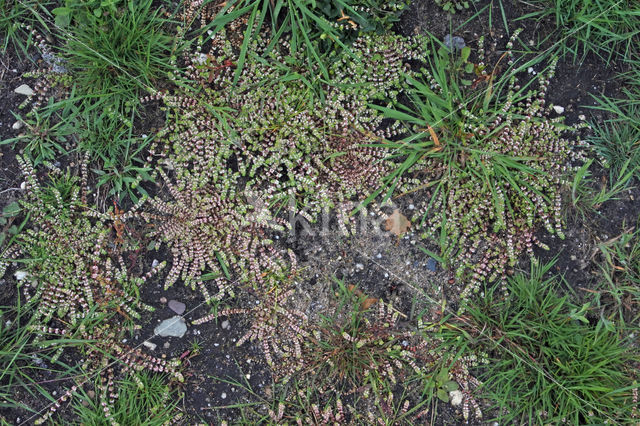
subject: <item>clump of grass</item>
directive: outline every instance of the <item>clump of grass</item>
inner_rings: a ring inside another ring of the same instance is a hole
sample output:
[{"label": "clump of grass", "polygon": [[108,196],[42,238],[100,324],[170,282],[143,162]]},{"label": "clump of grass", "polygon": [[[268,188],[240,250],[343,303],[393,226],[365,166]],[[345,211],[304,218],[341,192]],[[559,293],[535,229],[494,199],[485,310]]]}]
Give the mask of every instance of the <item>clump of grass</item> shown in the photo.
[{"label": "clump of grass", "polygon": [[[527,90],[516,83],[514,66],[501,77],[485,70],[482,45],[477,62],[468,69],[477,76],[469,90],[464,89],[461,75],[451,65],[450,53],[439,51],[429,61],[429,69],[422,69],[422,78],[408,77],[410,106],[396,104],[394,108],[378,107],[389,117],[406,123],[409,135],[396,142],[386,142],[383,146],[391,150],[391,156],[400,160],[398,167],[384,179],[389,188],[387,196],[399,187],[404,191],[428,190],[420,214],[419,228],[423,230],[423,238],[432,238],[439,243],[442,257],[446,260],[455,260],[456,275],[469,283],[461,294],[463,302],[485,280],[492,281],[506,274],[525,251],[532,257],[534,244],[543,246],[534,235],[538,227],[542,226],[550,233],[563,237],[561,212],[562,192],[573,169],[566,165],[579,158],[574,148],[580,143],[564,137],[565,132],[577,129],[562,124],[562,117],[550,118],[550,108],[545,99],[550,80],[554,75],[556,60],[536,79],[540,88]],[[514,64],[509,52],[518,34],[517,30],[507,44],[509,65]],[[464,61],[468,61],[470,50],[460,52]],[[482,88],[478,91],[470,90],[477,85]]]},{"label": "clump of grass", "polygon": [[558,44],[558,50],[563,54],[570,54],[576,62],[580,62],[588,53],[595,53],[609,64],[613,60],[630,58],[640,37],[639,13],[635,0],[594,0],[586,2],[579,0],[537,0],[532,3],[540,6],[540,10],[522,17],[522,19],[553,17],[561,38]]},{"label": "clump of grass", "polygon": [[[626,99],[614,99],[606,97],[596,98],[597,105],[593,108],[607,113],[608,117],[603,123],[591,123],[593,133],[588,137],[587,141],[599,157],[604,167],[610,170],[610,178],[613,182],[615,177],[620,175],[621,168],[635,171],[640,170],[640,123],[640,90],[625,90]],[[621,82],[629,80],[621,77]]]},{"label": "clump of grass", "polygon": [[34,306],[31,302],[24,305],[18,295],[13,306],[0,306],[0,364],[2,368],[0,375],[0,409],[11,409],[20,408],[33,411],[33,407],[29,407],[17,396],[19,392],[25,392],[37,398],[55,399],[43,387],[38,381],[39,374],[44,370],[53,371],[55,363],[51,363],[51,353],[43,350],[33,343],[31,326],[36,323],[32,315]]},{"label": "clump of grass", "polygon": [[16,53],[27,55],[28,48],[32,45],[32,41],[29,37],[30,33],[26,26],[38,23],[47,29],[47,23],[44,18],[49,14],[47,9],[51,2],[32,0],[0,0],[0,41],[0,51],[7,52],[10,45]]},{"label": "clump of grass", "polygon": [[611,173],[608,181],[603,183],[596,182],[591,173],[590,168],[595,160],[589,158],[576,172],[571,187],[571,198],[573,207],[584,219],[588,213],[593,214],[599,214],[598,209],[606,202],[619,199],[620,194],[631,189],[629,185],[633,178],[637,173],[638,168],[629,168],[630,158],[622,164],[618,174]]},{"label": "clump of grass", "polygon": [[[99,113],[88,113],[84,111],[76,129],[78,138],[78,151],[89,153],[96,166],[91,169],[97,176],[96,188],[104,188],[107,196],[111,196],[120,202],[130,199],[133,203],[138,203],[141,198],[149,194],[139,183],[152,180],[150,167],[145,166],[143,155],[148,145],[153,139],[153,135],[135,135],[132,127],[121,121]],[[133,113],[130,118],[133,119]]]},{"label": "clump of grass", "polygon": [[[179,423],[182,415],[177,409],[180,400],[177,390],[171,390],[167,383],[167,377],[145,372],[139,374],[136,381],[127,376],[115,383],[115,390],[119,397],[114,401],[110,419],[111,424],[128,425],[163,425],[175,423]],[[77,402],[73,404],[74,411],[80,424],[106,424],[103,404],[83,391],[81,395],[85,404]],[[98,389],[101,385],[100,380],[94,385]]]},{"label": "clump of grass", "polygon": [[314,331],[308,353],[308,361],[310,372],[315,377],[322,378],[321,387],[337,392],[341,389],[363,388],[365,397],[376,390],[383,381],[388,381],[393,384],[397,383],[397,375],[406,365],[414,367],[419,372],[419,368],[415,363],[415,358],[408,348],[412,333],[397,332],[396,325],[399,316],[392,307],[374,299],[367,299],[353,288],[349,289],[339,281],[338,291],[340,296],[335,311],[331,317],[323,317],[323,323]]},{"label": "clump of grass", "polygon": [[558,284],[555,278],[544,278],[552,264],[532,268],[530,276],[520,273],[506,281],[510,296],[502,299],[493,288],[487,288],[484,296],[469,307],[467,316],[455,326],[468,333],[482,350],[494,355],[489,368],[483,376],[484,395],[495,402],[497,421],[504,423],[543,424],[556,423],[581,424],[599,424],[603,423],[622,424],[632,422],[634,377],[633,365],[639,359],[623,336],[623,329],[602,318],[591,318],[590,303],[578,306],[557,294]]},{"label": "clump of grass", "polygon": [[83,95],[89,104],[98,104],[105,113],[118,117],[128,117],[132,109],[136,108],[140,94],[153,87],[173,69],[171,58],[175,53],[174,39],[164,28],[168,21],[160,16],[161,10],[152,7],[152,0],[145,0],[137,2],[127,2],[126,7],[117,7],[117,2],[113,2],[98,17],[89,3],[74,9],[74,17],[62,35],[66,41],[61,48],[61,53],[67,67],[72,75],[79,94]]},{"label": "clump of grass", "polygon": [[[615,315],[617,310],[618,317],[621,322],[636,323],[640,316],[637,309],[640,304],[640,229],[631,228],[624,230],[622,234],[607,241],[599,243],[597,247],[603,260],[598,263],[603,281],[597,294],[605,306]],[[609,298],[613,300],[613,305],[606,302]]]},{"label": "clump of grass", "polygon": [[295,64],[329,79],[327,54],[346,47],[346,43],[353,40],[356,34],[389,28],[407,3],[405,0],[382,1],[378,0],[337,0],[333,1],[321,0],[310,2],[298,0],[239,0],[226,2],[216,1],[201,8],[195,3],[186,7],[185,20],[193,21],[199,18],[205,29],[213,28],[216,33],[227,27],[229,22],[236,22],[234,29],[243,29],[243,37],[236,41],[239,52],[234,82],[237,82],[246,62],[254,52],[250,45],[256,40],[263,29],[269,28],[273,37],[266,53],[278,45],[286,34],[287,41],[286,54],[291,57],[300,56]]}]

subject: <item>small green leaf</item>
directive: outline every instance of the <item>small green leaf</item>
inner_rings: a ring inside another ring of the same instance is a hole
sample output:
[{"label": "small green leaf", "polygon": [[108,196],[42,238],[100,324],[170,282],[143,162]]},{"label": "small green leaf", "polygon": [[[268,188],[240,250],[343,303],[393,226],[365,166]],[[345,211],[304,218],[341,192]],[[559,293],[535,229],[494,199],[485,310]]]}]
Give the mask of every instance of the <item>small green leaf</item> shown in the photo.
[{"label": "small green leaf", "polygon": [[11,203],[4,207],[2,214],[7,217],[11,217],[15,216],[19,214],[21,210],[21,208],[18,202],[16,201],[15,201]]},{"label": "small green leaf", "polygon": [[473,72],[474,68],[474,64],[472,63],[467,63],[465,66],[465,71],[466,73],[470,73]]},{"label": "small green leaf", "polygon": [[471,52],[471,48],[467,46],[461,50],[461,57],[463,61],[463,62],[467,62]]},{"label": "small green leaf", "polygon": [[65,7],[60,7],[53,9],[51,12],[56,16],[66,16],[68,17],[71,13],[71,8]]},{"label": "small green leaf", "polygon": [[215,253],[215,254],[218,261],[224,274],[227,279],[231,279],[231,276],[223,259],[221,255],[217,250]]},{"label": "small green leaf", "polygon": [[447,369],[443,368],[442,368],[436,377],[437,382],[440,384],[446,383],[449,379],[449,373]]},{"label": "small green leaf", "polygon": [[94,9],[93,12],[94,16],[97,16],[95,17],[100,18],[102,15],[102,9],[98,8],[96,9]]},{"label": "small green leaf", "polygon": [[437,392],[437,397],[442,401],[446,403],[450,402],[449,401],[449,397],[448,393],[444,390],[442,389],[438,389]]},{"label": "small green leaf", "polygon": [[447,381],[442,388],[449,392],[454,391],[459,389],[459,388],[458,384],[454,381]]},{"label": "small green leaf", "polygon": [[56,26],[63,28],[69,26],[71,20],[69,15],[57,15],[55,18],[55,22]]}]

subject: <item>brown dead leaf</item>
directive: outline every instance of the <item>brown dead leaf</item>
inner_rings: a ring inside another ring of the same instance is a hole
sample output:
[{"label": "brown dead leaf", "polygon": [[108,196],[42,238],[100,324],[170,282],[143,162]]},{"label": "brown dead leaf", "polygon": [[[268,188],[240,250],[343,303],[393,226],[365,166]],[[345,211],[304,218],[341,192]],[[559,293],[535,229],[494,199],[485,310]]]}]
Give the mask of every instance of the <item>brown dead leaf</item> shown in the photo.
[{"label": "brown dead leaf", "polygon": [[365,299],[361,302],[360,307],[359,307],[361,311],[368,309],[378,301],[378,299],[369,297],[367,297],[366,296],[361,290],[357,289],[355,285],[352,284],[348,286],[349,291],[353,292],[353,293],[359,298],[366,297]]},{"label": "brown dead leaf", "polygon": [[395,209],[393,213],[386,219],[385,224],[385,229],[390,232],[399,237],[406,233],[411,224],[407,217],[400,213],[399,209]]}]

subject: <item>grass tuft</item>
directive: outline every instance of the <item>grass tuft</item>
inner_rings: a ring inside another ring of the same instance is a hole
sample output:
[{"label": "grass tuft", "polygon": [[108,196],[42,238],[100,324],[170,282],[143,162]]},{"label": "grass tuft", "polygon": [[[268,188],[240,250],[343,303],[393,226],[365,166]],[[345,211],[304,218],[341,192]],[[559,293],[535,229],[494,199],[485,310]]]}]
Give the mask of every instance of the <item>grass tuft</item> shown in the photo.
[{"label": "grass tuft", "polygon": [[604,422],[612,424],[629,424],[633,413],[632,392],[635,373],[632,366],[639,360],[624,336],[624,324],[618,325],[592,313],[591,303],[577,306],[565,296],[559,296],[558,280],[544,276],[553,264],[533,268],[529,276],[521,273],[508,280],[509,298],[501,298],[494,289],[488,289],[484,297],[468,308],[468,316],[460,327],[469,333],[481,348],[494,356],[484,377],[484,395],[495,402],[496,421],[501,423],[542,424],[600,424]]}]

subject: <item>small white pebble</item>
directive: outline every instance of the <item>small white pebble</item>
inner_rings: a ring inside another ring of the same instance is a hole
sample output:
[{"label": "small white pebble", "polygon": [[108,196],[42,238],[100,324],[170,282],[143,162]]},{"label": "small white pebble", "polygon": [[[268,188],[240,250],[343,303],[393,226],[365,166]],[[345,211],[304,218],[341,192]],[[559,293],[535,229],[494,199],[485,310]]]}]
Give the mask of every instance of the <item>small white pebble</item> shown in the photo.
[{"label": "small white pebble", "polygon": [[357,263],[355,266],[356,270],[362,271],[364,269],[364,265],[361,263]]},{"label": "small white pebble", "polygon": [[17,130],[21,129],[23,127],[24,123],[20,121],[16,121],[12,126],[12,129]]},{"label": "small white pebble", "polygon": [[581,121],[585,121],[586,120],[586,116],[584,114],[580,114],[578,117]]},{"label": "small white pebble", "polygon": [[166,349],[170,347],[170,343],[169,342],[165,342],[163,345],[164,348]]},{"label": "small white pebble", "polygon": [[530,74],[534,73],[534,71],[533,67],[528,67],[527,72]]},{"label": "small white pebble", "polygon": [[127,339],[125,338],[123,339],[122,339],[121,343],[127,343]]},{"label": "small white pebble", "polygon": [[153,259],[152,264],[152,266],[151,264],[152,268],[154,268],[158,266],[159,262],[157,259]]},{"label": "small white pebble", "polygon": [[26,181],[23,181],[20,186],[21,191],[22,190],[25,190],[27,186],[27,185]]},{"label": "small white pebble", "polygon": [[389,274],[385,272],[384,275],[385,278],[388,278],[389,276]]},{"label": "small white pebble", "polygon": [[450,398],[450,402],[452,406],[457,406],[461,404],[462,403],[463,395],[461,391],[459,390],[454,390],[449,393]]},{"label": "small white pebble", "polygon": [[223,399],[226,399],[227,395],[227,394],[223,392],[221,395],[222,400]]},{"label": "small white pebble", "polygon": [[380,259],[381,257],[382,259],[382,254],[380,253],[379,252],[376,256],[376,258]]},{"label": "small white pebble", "polygon": [[553,108],[556,113],[558,114],[562,114],[565,110],[565,108],[561,106],[557,105],[556,104]]},{"label": "small white pebble", "polygon": [[228,329],[230,328],[230,324],[228,320],[224,320],[221,324],[221,327],[224,329]]},{"label": "small white pebble", "polygon": [[14,89],[15,93],[27,96],[31,96],[35,94],[35,93],[32,88],[25,84],[23,84]]},{"label": "small white pebble", "polygon": [[251,377],[251,375],[250,374],[246,374],[245,376],[248,381]]},{"label": "small white pebble", "polygon": [[156,349],[157,345],[153,343],[148,341],[144,341],[143,344],[146,347],[153,351],[154,350]]},{"label": "small white pebble", "polygon": [[20,270],[19,270],[14,273],[15,280],[21,281],[27,277],[29,275],[28,272]]},{"label": "small white pebble", "polygon": [[415,209],[415,205],[413,204],[411,204],[408,206],[409,210],[413,210]]}]

